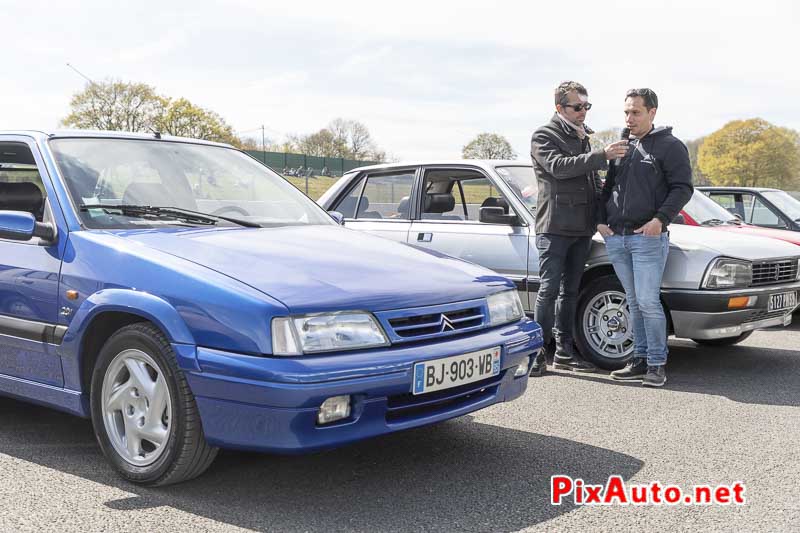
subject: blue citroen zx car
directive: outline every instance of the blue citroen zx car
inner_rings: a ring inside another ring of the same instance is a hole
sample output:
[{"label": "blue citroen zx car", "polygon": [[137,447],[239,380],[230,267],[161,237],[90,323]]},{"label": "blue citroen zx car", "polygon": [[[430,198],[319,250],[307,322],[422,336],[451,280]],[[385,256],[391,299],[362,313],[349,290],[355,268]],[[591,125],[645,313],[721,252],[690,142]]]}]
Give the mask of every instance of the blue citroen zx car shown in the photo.
[{"label": "blue citroen zx car", "polygon": [[99,444],[110,462],[129,481],[154,485],[172,484],[201,474],[213,460],[219,447],[288,453],[319,450],[394,431],[434,423],[519,397],[526,390],[530,358],[541,346],[541,328],[525,316],[513,283],[479,266],[343,228],[312,201],[258,161],[229,146],[193,140],[131,134],[0,132],[0,393],[91,418]]}]

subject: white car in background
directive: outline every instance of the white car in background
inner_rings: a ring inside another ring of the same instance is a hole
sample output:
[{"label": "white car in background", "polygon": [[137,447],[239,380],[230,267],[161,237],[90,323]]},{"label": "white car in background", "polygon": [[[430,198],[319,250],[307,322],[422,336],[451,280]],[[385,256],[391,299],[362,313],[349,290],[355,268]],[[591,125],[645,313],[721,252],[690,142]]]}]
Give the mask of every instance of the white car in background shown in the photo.
[{"label": "white car in background", "polygon": [[[387,164],[358,168],[344,175],[318,201],[326,210],[340,212],[347,227],[478,263],[514,280],[527,311],[532,312],[539,283],[539,261],[535,241],[537,183],[531,166],[522,162],[483,160],[447,161]],[[763,237],[727,234],[702,228],[674,224],[670,226],[670,251],[662,285],[662,300],[668,319],[669,334],[702,344],[731,345],[746,339],[755,329],[789,325],[800,288],[800,252],[795,245]],[[582,354],[607,369],[622,368],[633,352],[633,341],[625,295],[608,259],[602,238],[597,234],[585,271],[578,299],[575,339]]]}]

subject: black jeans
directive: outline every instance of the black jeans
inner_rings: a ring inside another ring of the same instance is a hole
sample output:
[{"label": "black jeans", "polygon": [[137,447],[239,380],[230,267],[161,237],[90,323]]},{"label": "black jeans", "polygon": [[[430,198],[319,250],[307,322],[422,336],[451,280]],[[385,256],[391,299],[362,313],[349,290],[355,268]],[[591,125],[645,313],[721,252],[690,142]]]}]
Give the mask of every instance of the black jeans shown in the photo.
[{"label": "black jeans", "polygon": [[542,326],[544,342],[546,346],[554,336],[572,339],[575,325],[575,312],[578,288],[591,247],[592,241],[591,237],[571,237],[549,234],[541,234],[536,236],[536,244],[539,254],[539,267],[540,283],[535,306],[535,320]]}]

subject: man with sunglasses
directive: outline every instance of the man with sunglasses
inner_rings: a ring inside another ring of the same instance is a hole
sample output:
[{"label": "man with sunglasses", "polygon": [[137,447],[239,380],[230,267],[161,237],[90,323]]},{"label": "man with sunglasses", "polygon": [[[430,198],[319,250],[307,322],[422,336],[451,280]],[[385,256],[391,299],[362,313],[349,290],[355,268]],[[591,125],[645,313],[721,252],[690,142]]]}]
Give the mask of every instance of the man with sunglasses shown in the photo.
[{"label": "man with sunglasses", "polygon": [[[536,224],[536,244],[539,254],[540,285],[535,306],[535,319],[542,326],[546,350],[551,345],[550,340],[555,337],[556,345],[553,360],[554,368],[583,372],[590,372],[597,369],[593,365],[581,359],[574,349],[573,338],[577,293],[596,227],[597,200],[600,196],[602,185],[597,172],[607,168],[609,160],[620,158],[625,154],[627,142],[621,141],[593,150],[588,137],[594,132],[585,125],[586,114],[591,107],[585,86],[573,81],[565,81],[555,89],[555,113],[549,123],[536,130],[532,136],[531,154],[538,185],[538,194]],[[546,358],[543,350],[533,361],[530,376],[540,376],[545,370]]]},{"label": "man with sunglasses", "polygon": [[654,127],[653,122],[658,106],[657,95],[650,89],[632,89],[627,92],[624,107],[626,123],[632,137],[631,148],[619,164],[610,168],[604,185],[598,230],[605,239],[607,252],[625,292],[630,313],[634,345],[633,357],[626,367],[611,374],[613,380],[642,381],[644,386],[659,387],[666,383],[667,339],[667,323],[660,299],[660,288],[669,250],[668,225],[690,199],[693,192],[691,166],[687,148],[680,140],[673,136],[671,127]]}]

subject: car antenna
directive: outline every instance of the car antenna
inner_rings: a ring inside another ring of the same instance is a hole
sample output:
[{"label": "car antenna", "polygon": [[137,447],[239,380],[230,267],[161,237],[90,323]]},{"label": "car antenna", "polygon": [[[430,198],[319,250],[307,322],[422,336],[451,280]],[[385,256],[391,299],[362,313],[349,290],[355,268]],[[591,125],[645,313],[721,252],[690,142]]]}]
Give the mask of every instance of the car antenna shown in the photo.
[{"label": "car antenna", "polygon": [[152,127],[148,127],[148,128],[153,134],[155,138],[160,140],[161,138],[161,132],[157,130]]}]

